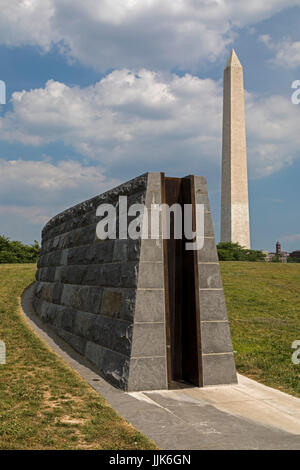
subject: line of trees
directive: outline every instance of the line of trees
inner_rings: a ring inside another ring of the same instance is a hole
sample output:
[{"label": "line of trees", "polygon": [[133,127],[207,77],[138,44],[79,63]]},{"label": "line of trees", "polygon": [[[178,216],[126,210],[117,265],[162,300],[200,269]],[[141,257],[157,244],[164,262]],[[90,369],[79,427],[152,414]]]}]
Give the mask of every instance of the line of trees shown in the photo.
[{"label": "line of trees", "polygon": [[[0,234],[0,264],[7,263],[36,263],[40,255],[40,248],[39,244],[35,239],[33,245],[26,245],[18,241],[12,241],[8,238]],[[265,255],[262,251],[246,249],[237,243],[221,242],[217,246],[218,256],[220,261],[251,261],[249,262],[265,261]],[[289,262],[300,262],[300,259],[294,259],[290,257],[286,260]],[[277,261],[275,258],[273,262]]]},{"label": "line of trees", "polygon": [[26,245],[18,241],[12,241],[8,238],[0,234],[0,264],[7,263],[36,263],[39,257],[40,253],[40,248],[39,244],[35,239],[33,245]]}]

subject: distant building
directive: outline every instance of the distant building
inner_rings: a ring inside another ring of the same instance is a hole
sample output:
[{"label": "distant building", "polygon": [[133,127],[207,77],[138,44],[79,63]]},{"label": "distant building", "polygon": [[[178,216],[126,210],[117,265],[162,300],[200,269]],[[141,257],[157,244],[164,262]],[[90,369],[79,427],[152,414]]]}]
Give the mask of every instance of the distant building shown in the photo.
[{"label": "distant building", "polygon": [[279,255],[281,254],[281,245],[279,241],[277,241],[276,246],[276,254]]},{"label": "distant building", "polygon": [[[277,241],[276,246],[276,251],[274,252],[264,252],[266,256],[265,257],[266,262],[271,262],[274,258],[278,258],[282,263],[287,263],[287,259],[290,254],[281,250],[281,245],[279,241]],[[300,256],[300,250],[299,253],[299,258]]]}]

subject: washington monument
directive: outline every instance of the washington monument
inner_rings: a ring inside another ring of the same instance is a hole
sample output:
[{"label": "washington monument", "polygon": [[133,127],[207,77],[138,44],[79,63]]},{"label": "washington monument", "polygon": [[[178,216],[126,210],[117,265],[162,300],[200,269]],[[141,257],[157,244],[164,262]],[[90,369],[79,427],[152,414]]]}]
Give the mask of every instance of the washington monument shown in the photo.
[{"label": "washington monument", "polygon": [[223,110],[223,132],[222,155],[222,185],[221,208],[221,242],[238,242],[242,247],[250,248],[249,206],[248,199],[248,188],[247,165],[245,118],[244,97],[243,68],[234,50],[233,49],[225,68],[224,73]]}]

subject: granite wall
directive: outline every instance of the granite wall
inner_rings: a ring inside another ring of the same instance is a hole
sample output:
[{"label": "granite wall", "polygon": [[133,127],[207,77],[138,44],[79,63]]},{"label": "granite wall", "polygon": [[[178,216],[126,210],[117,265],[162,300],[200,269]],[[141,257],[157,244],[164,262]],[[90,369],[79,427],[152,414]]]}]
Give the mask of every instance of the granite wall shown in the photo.
[{"label": "granite wall", "polygon": [[124,390],[161,389],[167,388],[166,367],[165,318],[163,257],[162,243],[155,240],[133,240],[129,239],[99,240],[96,235],[96,226],[99,219],[96,215],[96,209],[100,204],[109,203],[117,207],[119,196],[128,196],[128,206],[135,203],[145,203],[149,209],[152,202],[161,203],[161,177],[159,173],[147,173],[103,194],[69,209],[50,220],[43,230],[41,255],[38,266],[33,304],[36,314],[78,352],[84,356],[95,365],[103,377],[116,386]]}]

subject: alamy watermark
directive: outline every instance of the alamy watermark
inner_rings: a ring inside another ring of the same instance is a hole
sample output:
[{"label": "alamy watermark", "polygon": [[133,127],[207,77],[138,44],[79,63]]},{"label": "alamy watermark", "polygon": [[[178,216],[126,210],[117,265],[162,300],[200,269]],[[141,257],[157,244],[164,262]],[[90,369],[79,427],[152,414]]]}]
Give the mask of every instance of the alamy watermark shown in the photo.
[{"label": "alamy watermark", "polygon": [[4,342],[0,340],[0,365],[6,364],[6,346]]},{"label": "alamy watermark", "polygon": [[292,344],[292,349],[296,349],[295,350],[292,356],[292,360],[293,364],[297,365],[300,364],[300,340],[295,340]]},{"label": "alamy watermark", "polygon": [[291,87],[293,89],[295,89],[296,90],[292,93],[291,100],[293,104],[298,105],[300,104],[300,80],[294,80]]},{"label": "alamy watermark", "polygon": [[4,81],[0,80],[0,105],[5,105],[6,103],[6,85]]},{"label": "alamy watermark", "polygon": [[[185,250],[199,250],[203,248],[204,244],[204,204],[186,204],[182,205],[175,203],[171,206],[164,204],[156,204],[152,203],[149,209],[143,204],[133,204],[128,207],[127,196],[120,196],[117,205],[109,204],[102,204],[97,208],[96,215],[103,218],[98,223],[96,227],[96,232],[97,238],[102,240],[109,239],[152,239],[156,240],[165,239],[185,239]],[[195,224],[196,229],[192,230]]]}]

